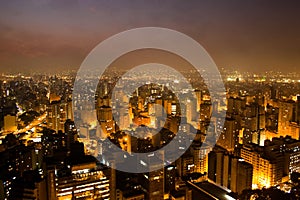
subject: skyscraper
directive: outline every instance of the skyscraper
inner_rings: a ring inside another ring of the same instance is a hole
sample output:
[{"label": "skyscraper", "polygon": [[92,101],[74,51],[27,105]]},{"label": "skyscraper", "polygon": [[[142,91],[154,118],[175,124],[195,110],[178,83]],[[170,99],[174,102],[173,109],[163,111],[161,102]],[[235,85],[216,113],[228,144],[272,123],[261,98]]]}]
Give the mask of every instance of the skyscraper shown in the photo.
[{"label": "skyscraper", "polygon": [[252,188],[252,180],[253,168],[251,164],[247,163],[242,159],[231,154],[226,150],[219,147],[215,147],[209,154],[209,159],[208,178],[213,181],[217,184],[221,186],[225,187],[236,193],[241,194],[243,190]]},{"label": "skyscraper", "polygon": [[64,125],[67,119],[75,120],[73,119],[72,102],[73,101],[69,101],[65,102],[58,100],[60,101],[52,101],[47,107],[47,122],[49,127],[57,132],[60,130],[60,131],[64,131]]}]

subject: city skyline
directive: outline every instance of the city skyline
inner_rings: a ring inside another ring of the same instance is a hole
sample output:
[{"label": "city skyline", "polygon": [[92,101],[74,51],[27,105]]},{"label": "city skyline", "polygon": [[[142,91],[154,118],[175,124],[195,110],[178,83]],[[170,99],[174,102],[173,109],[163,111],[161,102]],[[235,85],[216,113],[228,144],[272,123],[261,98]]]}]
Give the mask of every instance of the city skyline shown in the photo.
[{"label": "city skyline", "polygon": [[249,0],[211,1],[197,0],[150,0],[13,0],[0,2],[0,200],[89,200],[234,200],[293,200],[300,199],[300,66],[300,1],[293,0],[288,2]]},{"label": "city skyline", "polygon": [[[179,103],[174,89],[170,90],[169,80],[178,86],[184,84],[181,79],[174,79],[168,70],[160,69],[151,74],[165,74],[162,84],[149,83],[138,88],[131,94],[127,94],[116,82],[119,75],[118,71],[111,70],[101,79],[97,89],[97,98],[95,102],[96,122],[88,104],[77,105],[92,97],[88,95],[77,95],[72,92],[74,75],[47,75],[43,74],[30,76],[14,75],[2,75],[0,79],[0,129],[0,199],[19,199],[27,197],[54,200],[78,198],[126,200],[136,198],[141,200],[164,199],[190,200],[207,199],[255,199],[269,195],[272,199],[295,199],[300,191],[299,183],[300,169],[300,97],[299,93],[300,81],[291,77],[272,75],[265,77],[249,76],[247,80],[227,74],[224,83],[226,87],[226,98],[215,100],[193,71],[186,72],[191,83],[196,83],[191,92],[195,93],[194,98],[187,97],[187,89],[177,91],[178,97],[185,102]],[[88,89],[92,86],[93,78],[87,75],[86,79],[79,80],[77,87]],[[143,71],[134,76],[126,77],[121,84],[131,87],[125,80],[145,79],[149,74]],[[140,158],[136,161],[132,155],[140,152],[147,154],[149,159]],[[179,153],[184,153],[177,159],[172,161],[172,157]],[[226,110],[226,118],[223,125],[221,117]],[[155,135],[158,126],[164,127]],[[140,169],[148,171],[134,171],[137,166]],[[187,147],[187,140],[192,141],[191,145]],[[215,118],[211,115],[215,112],[219,113]],[[98,122],[102,129],[97,129]],[[116,152],[118,147],[122,152]]]}]

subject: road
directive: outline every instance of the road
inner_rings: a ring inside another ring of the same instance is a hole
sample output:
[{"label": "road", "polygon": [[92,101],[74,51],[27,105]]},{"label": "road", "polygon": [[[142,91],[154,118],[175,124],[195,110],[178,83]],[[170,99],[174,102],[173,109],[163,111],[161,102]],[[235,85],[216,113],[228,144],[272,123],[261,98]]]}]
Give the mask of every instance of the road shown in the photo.
[{"label": "road", "polygon": [[[46,118],[47,114],[45,113],[43,114],[39,117],[34,120],[28,125],[24,128],[14,131],[13,134],[18,135],[18,134],[26,132],[39,125],[43,123],[43,122]],[[12,132],[1,132],[0,140],[1,139],[2,139],[6,137],[6,135],[10,134]]]},{"label": "road", "polygon": [[17,134],[25,132],[30,130],[34,127],[37,126],[43,122],[47,115],[46,113],[42,115],[38,118],[34,120],[28,125],[24,128],[22,129],[20,129],[14,132],[14,134]]}]

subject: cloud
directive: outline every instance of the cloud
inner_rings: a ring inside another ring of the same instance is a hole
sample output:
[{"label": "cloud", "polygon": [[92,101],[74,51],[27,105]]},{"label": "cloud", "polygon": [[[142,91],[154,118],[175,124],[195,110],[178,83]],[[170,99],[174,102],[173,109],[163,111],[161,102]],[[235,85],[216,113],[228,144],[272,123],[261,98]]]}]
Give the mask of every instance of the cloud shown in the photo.
[{"label": "cloud", "polygon": [[91,49],[104,39],[121,31],[143,26],[159,26],[178,30],[192,37],[204,46],[213,57],[217,64],[224,66],[245,66],[244,70],[255,69],[259,70],[268,65],[285,66],[281,69],[299,65],[300,61],[299,53],[300,45],[300,13],[298,12],[300,1],[292,1],[288,3],[280,1],[265,1],[253,0],[211,1],[193,0],[189,1],[173,0],[113,0],[63,0],[59,1],[51,0],[32,0],[26,1],[16,0],[2,2],[0,8],[0,71],[8,70],[8,66],[17,68],[24,65],[38,70],[42,66],[55,66],[58,70],[62,65],[79,66],[82,60]]}]

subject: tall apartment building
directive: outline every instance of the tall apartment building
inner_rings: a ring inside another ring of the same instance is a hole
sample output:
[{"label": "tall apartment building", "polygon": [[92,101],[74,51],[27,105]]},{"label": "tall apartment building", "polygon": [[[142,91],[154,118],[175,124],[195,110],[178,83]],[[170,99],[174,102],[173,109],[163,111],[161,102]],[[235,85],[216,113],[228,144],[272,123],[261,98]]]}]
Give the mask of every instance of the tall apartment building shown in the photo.
[{"label": "tall apartment building", "polygon": [[241,157],[248,163],[252,164],[253,166],[253,179],[252,179],[254,187],[262,188],[263,187],[268,187],[276,185],[280,183],[282,179],[283,175],[284,158],[282,154],[278,151],[267,151],[266,147],[259,146],[255,144],[250,144],[252,145],[245,145],[241,150]]},{"label": "tall apartment building", "polygon": [[88,156],[84,156],[74,162],[66,162],[66,168],[51,170],[48,173],[47,190],[48,188],[48,197],[50,200],[81,199],[97,199],[101,200],[106,199],[106,200],[110,199],[110,183],[109,178],[105,175],[104,170],[98,167],[94,158]]},{"label": "tall apartment building", "polygon": [[242,159],[238,157],[234,156],[230,154],[224,149],[220,147],[215,147],[208,155],[209,160],[208,163],[208,178],[212,181],[219,185],[227,188],[236,193],[240,194],[243,190],[252,188],[252,179],[253,169],[252,165],[246,162]]},{"label": "tall apartment building", "polygon": [[259,188],[264,187],[268,187],[276,185],[282,182],[283,177],[290,176],[292,172],[300,172],[300,144],[299,140],[294,139],[290,136],[285,136],[287,137],[273,138],[271,142],[270,140],[266,140],[264,146],[260,146],[253,144],[244,146],[241,150],[241,157],[245,159],[245,161],[253,165],[253,184]]},{"label": "tall apartment building", "polygon": [[62,101],[58,100],[60,101],[52,101],[47,107],[47,123],[49,127],[57,132],[60,130],[60,131],[64,131],[64,125],[67,119],[75,120],[73,119],[72,102],[73,101],[68,101],[66,102]]}]

